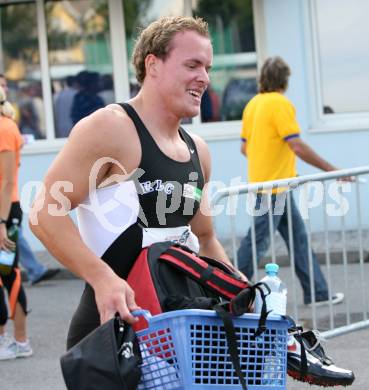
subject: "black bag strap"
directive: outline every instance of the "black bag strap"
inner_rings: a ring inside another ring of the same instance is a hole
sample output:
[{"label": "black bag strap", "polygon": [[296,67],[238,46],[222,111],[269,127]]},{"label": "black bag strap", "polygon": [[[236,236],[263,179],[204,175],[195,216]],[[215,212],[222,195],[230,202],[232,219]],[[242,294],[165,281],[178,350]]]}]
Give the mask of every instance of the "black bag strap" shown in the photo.
[{"label": "black bag strap", "polygon": [[[215,259],[209,257],[203,256],[198,256],[199,258],[203,260],[210,265],[218,268],[227,273],[234,276],[235,270],[231,268],[231,266],[225,263]],[[182,249],[186,249],[184,248],[182,247]]]},{"label": "black bag strap", "polygon": [[[200,259],[204,261],[209,265],[217,268],[236,279],[241,280],[238,276],[234,274],[234,269],[229,265],[225,263],[215,259],[204,256],[199,256],[186,246],[170,241],[166,241],[162,242],[156,243],[149,247],[149,257],[159,259],[161,255],[167,252],[170,248],[174,250],[176,254],[180,252],[175,249],[180,248],[181,250],[186,252],[191,255],[194,255]],[[190,256],[188,256],[188,259],[192,260]]]},{"label": "black bag strap", "polygon": [[[217,304],[214,309],[222,319],[225,331],[227,341],[228,351],[231,358],[232,363],[240,382],[243,390],[247,390],[247,386],[245,378],[242,372],[239,356],[239,350],[238,350],[236,334],[232,319],[230,313],[225,309],[224,304]],[[228,303],[225,304],[228,305]]]},{"label": "black bag strap", "polygon": [[[270,311],[267,311],[266,301],[266,297],[270,294],[271,291],[268,285],[262,282],[258,282],[247,289],[242,290],[238,295],[231,300],[230,305],[230,309],[232,313],[238,316],[248,312],[251,305],[254,301],[256,296],[256,291],[259,291],[262,301],[262,307],[261,311],[257,330],[255,332],[254,336],[257,337],[263,333],[266,329],[266,321],[268,314],[269,316]],[[266,288],[267,293],[263,292]]]},{"label": "black bag strap", "polygon": [[[261,296],[262,302],[262,308],[257,331],[255,333],[255,337],[257,337],[263,333],[266,329],[266,321],[267,317],[271,311],[267,311],[266,298],[266,296],[270,294],[272,292],[271,291],[268,285],[262,282],[260,282],[256,284],[255,283],[254,288],[258,290]],[[267,294],[264,293],[263,287],[267,288]]]},{"label": "black bag strap", "polygon": [[299,343],[301,347],[300,371],[300,379],[301,379],[306,375],[308,368],[307,361],[305,343],[304,345],[303,339],[301,335],[303,329],[301,326],[297,326],[294,320],[289,316],[283,316],[283,318],[287,319],[292,325],[288,330],[288,334],[295,337],[295,338]]},{"label": "black bag strap", "polygon": [[199,282],[203,284],[207,287],[209,287],[208,282],[216,283],[220,288],[226,290],[235,295],[239,293],[240,287],[234,285],[230,282],[223,279],[215,274],[214,273],[214,268],[210,265],[205,269],[201,266],[189,256],[186,255],[182,252],[177,251],[173,249],[168,249],[166,253],[175,257],[179,259],[187,265],[191,267],[200,274]]},{"label": "black bag strap", "polygon": [[[181,251],[169,248],[158,257],[159,261],[164,261],[186,274],[189,277],[193,279],[208,289],[226,299],[231,299],[235,296],[242,290],[248,286],[248,284],[231,275],[225,273],[224,271],[210,265],[203,260],[206,264],[206,268],[190,256],[188,256]],[[171,261],[161,256],[165,253],[180,261],[179,262]],[[218,273],[213,272],[217,269]]]}]

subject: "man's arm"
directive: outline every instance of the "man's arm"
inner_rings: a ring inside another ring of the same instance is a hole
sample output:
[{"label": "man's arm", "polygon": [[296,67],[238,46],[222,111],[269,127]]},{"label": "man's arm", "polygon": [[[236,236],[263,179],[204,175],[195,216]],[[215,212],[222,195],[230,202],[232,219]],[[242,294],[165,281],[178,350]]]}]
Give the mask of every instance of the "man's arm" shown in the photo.
[{"label": "man's arm", "polygon": [[246,158],[247,156],[247,141],[241,138],[241,143],[240,150],[241,154],[243,154]]},{"label": "man's arm", "polygon": [[201,204],[199,209],[194,217],[191,221],[191,229],[196,236],[199,240],[200,248],[200,255],[213,258],[228,264],[232,264],[231,263],[223,247],[220,243],[216,237],[213,226],[209,208],[208,203],[205,199],[207,197],[206,190],[204,190],[202,196]]},{"label": "man's arm", "polygon": [[[133,291],[125,281],[117,276],[109,266],[92,252],[83,242],[78,230],[69,215],[69,211],[85,200],[89,193],[89,180],[92,168],[98,159],[104,157],[117,157],[117,145],[125,144],[124,139],[118,139],[120,132],[115,132],[116,122],[123,118],[115,119],[116,115],[105,108],[80,121],[73,130],[67,143],[55,160],[47,173],[44,184],[44,190],[38,194],[29,217],[31,230],[41,240],[52,255],[73,272],[83,278],[94,289],[96,301],[102,323],[110,319],[118,312],[122,318],[130,322],[135,322],[135,318],[129,312],[138,308],[135,303]],[[96,187],[104,180],[109,168],[109,164],[105,164],[98,173]],[[65,183],[66,187],[60,187],[57,202],[54,194],[56,183]]]},{"label": "man's arm", "polygon": [[247,279],[244,275],[234,268],[223,247],[217,238],[214,230],[208,201],[207,186],[210,177],[211,165],[210,156],[208,148],[204,141],[199,137],[192,135],[193,139],[195,140],[200,159],[201,165],[205,180],[205,184],[199,209],[190,223],[192,232],[198,237],[200,245],[200,255],[216,259],[225,263],[233,269],[235,273],[238,273],[242,279],[247,280]]},{"label": "man's arm", "polygon": [[205,256],[214,258],[225,263],[231,263],[224,249],[216,237],[213,227],[212,220],[210,213],[210,208],[207,197],[207,183],[209,180],[211,168],[211,160],[208,148],[205,142],[199,137],[192,134],[191,136],[195,141],[205,182],[205,186],[203,190],[200,206],[194,217],[190,222],[191,228],[195,235],[198,237],[200,245],[200,254]]},{"label": "man's arm", "polygon": [[286,141],[294,153],[300,158],[307,163],[311,165],[324,171],[333,171],[338,169],[322,158],[307,144],[299,137],[294,137],[287,140]]}]

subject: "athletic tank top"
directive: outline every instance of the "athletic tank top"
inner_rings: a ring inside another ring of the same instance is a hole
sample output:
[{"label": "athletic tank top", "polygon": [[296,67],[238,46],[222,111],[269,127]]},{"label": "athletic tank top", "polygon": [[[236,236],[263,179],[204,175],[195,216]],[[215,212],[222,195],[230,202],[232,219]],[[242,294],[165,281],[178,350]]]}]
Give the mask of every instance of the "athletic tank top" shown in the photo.
[{"label": "athletic tank top", "polygon": [[189,223],[199,208],[204,181],[200,163],[195,143],[184,129],[179,128],[179,134],[189,149],[190,159],[184,163],[171,159],[162,152],[156,143],[133,107],[126,103],[120,103],[135,125],[141,146],[141,160],[138,168],[131,174],[129,179],[108,187],[92,190],[86,200],[79,205],[77,209],[78,225],[82,239],[91,250],[109,264],[119,276],[126,278],[134,262],[142,248],[155,242],[171,240],[189,246],[193,251],[198,251],[199,247],[197,238],[191,231]]}]

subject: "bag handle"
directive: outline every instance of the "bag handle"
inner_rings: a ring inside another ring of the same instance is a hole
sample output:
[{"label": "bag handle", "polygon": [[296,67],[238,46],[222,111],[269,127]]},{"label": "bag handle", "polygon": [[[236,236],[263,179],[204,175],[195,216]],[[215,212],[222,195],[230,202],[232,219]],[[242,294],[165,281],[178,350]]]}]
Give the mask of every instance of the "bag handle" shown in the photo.
[{"label": "bag handle", "polygon": [[239,356],[239,352],[237,344],[237,338],[235,330],[231,316],[229,312],[225,309],[224,305],[228,305],[228,303],[223,304],[214,305],[214,309],[221,318],[223,322],[226,337],[227,341],[228,351],[231,358],[232,363],[240,382],[243,390],[247,390],[247,386],[245,378],[242,371]]},{"label": "bag handle", "polygon": [[158,257],[158,261],[164,261],[204,286],[206,288],[226,299],[231,299],[237,295],[242,290],[250,285],[246,282],[242,281],[237,277],[230,274],[216,267],[209,265],[206,261],[188,254],[179,248],[174,248],[172,247],[168,249]]},{"label": "bag handle", "polygon": [[[263,333],[266,329],[266,321],[267,317],[271,311],[267,311],[266,301],[266,297],[271,293],[271,291],[268,285],[262,282],[258,282],[247,289],[242,290],[239,294],[231,300],[230,305],[230,311],[235,315],[239,316],[243,314],[248,312],[251,306],[255,299],[256,291],[259,291],[262,301],[262,307],[261,311],[257,330],[255,332],[255,337],[257,337]],[[266,289],[267,293],[264,292],[264,288]]]}]

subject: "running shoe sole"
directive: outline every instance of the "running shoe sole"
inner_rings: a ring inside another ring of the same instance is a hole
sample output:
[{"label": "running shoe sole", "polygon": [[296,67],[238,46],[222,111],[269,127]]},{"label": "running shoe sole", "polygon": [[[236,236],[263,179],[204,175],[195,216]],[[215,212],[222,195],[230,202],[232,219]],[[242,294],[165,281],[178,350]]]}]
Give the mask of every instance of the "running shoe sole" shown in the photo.
[{"label": "running shoe sole", "polygon": [[349,386],[355,381],[355,376],[342,378],[328,378],[323,376],[315,375],[311,373],[308,373],[301,377],[300,369],[296,370],[292,368],[287,368],[287,372],[289,376],[298,381],[308,383],[312,385],[316,385],[324,387],[339,386]]},{"label": "running shoe sole", "polygon": [[24,358],[29,357],[33,355],[33,351],[32,350],[30,351],[17,353],[16,357],[19,358]]}]

